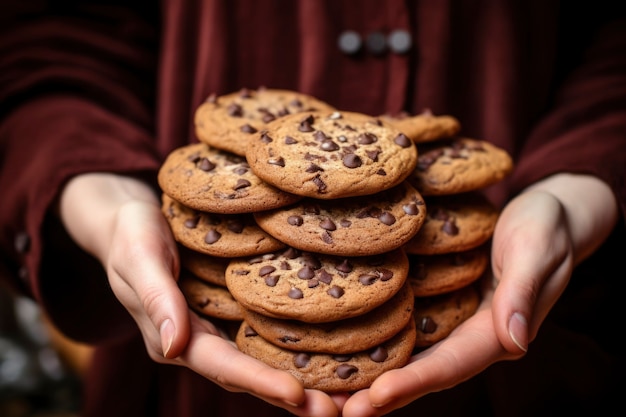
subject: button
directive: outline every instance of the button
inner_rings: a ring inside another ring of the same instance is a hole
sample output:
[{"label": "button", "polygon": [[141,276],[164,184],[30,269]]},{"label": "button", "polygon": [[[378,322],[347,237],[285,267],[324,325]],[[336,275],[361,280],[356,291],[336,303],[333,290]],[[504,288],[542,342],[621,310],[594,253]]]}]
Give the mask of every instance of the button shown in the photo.
[{"label": "button", "polygon": [[14,247],[16,251],[20,254],[24,254],[29,250],[30,246],[30,239],[29,235],[25,232],[20,232],[16,234],[14,241]]},{"label": "button", "polygon": [[367,48],[370,53],[377,55],[384,53],[387,49],[386,38],[384,34],[380,32],[372,32],[367,36],[366,43]]},{"label": "button", "polygon": [[394,30],[389,34],[388,41],[389,46],[392,51],[398,54],[403,54],[407,52],[411,49],[412,45],[412,41],[411,36],[409,32],[405,30]]},{"label": "button", "polygon": [[353,31],[346,31],[341,33],[338,39],[338,46],[341,51],[347,54],[354,54],[358,52],[361,48],[362,42],[361,38],[359,34]]}]

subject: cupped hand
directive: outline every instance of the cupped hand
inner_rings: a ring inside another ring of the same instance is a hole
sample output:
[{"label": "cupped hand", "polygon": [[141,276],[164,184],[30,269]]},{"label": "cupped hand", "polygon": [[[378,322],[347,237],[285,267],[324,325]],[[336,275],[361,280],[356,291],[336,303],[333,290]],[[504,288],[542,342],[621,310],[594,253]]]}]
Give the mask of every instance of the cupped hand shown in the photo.
[{"label": "cupped hand", "polygon": [[[160,210],[159,200],[138,181],[107,174],[90,174],[69,183],[61,202],[61,214],[68,230],[79,244],[99,258],[106,268],[112,290],[117,298],[133,317],[143,337],[148,354],[156,362],[187,367],[229,391],[246,392],[300,416],[338,416],[338,408],[331,397],[319,391],[305,390],[297,379],[287,372],[274,369],[243,353],[213,324],[200,318],[189,310],[186,301],[177,284],[179,260],[176,244],[166,221]],[[75,198],[82,202],[82,208],[77,206]]]},{"label": "cupped hand", "polygon": [[357,392],[348,399],[343,408],[343,417],[381,416],[406,405],[427,394],[450,388],[473,377],[496,362],[517,359],[524,355],[545,317],[567,285],[573,266],[573,244],[568,217],[561,201],[549,192],[534,190],[523,194],[512,201],[503,211],[496,226],[492,242],[492,274],[483,278],[483,298],[477,312],[453,331],[447,338],[414,356],[406,367],[387,372],[376,379],[369,389]]}]

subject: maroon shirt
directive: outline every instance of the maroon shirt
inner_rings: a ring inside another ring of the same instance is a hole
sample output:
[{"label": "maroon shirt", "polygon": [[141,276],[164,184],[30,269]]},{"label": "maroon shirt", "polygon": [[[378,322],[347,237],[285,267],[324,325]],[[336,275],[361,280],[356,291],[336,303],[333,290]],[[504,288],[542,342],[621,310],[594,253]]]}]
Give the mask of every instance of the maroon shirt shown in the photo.
[{"label": "maroon shirt", "polygon": [[[487,192],[498,205],[535,180],[562,171],[594,174],[610,184],[620,204],[621,221],[610,241],[579,268],[524,360],[499,364],[455,389],[425,397],[402,411],[412,414],[431,407],[446,414],[523,415],[531,410],[593,410],[610,399],[624,363],[614,330],[622,327],[615,314],[625,270],[617,253],[625,253],[623,216],[626,212],[626,22],[623,11],[603,1],[578,6],[577,2],[538,1],[264,0],[180,0],[144,7],[126,2],[3,2],[0,6],[0,249],[0,275],[14,286],[37,299],[60,329],[74,338],[98,345],[92,374],[86,386],[86,416],[167,416],[246,415],[243,409],[254,410],[254,415],[280,415],[279,411],[247,395],[227,393],[184,368],[157,365],[148,358],[136,326],[112,294],[101,266],[73,244],[50,209],[63,184],[76,174],[98,170],[139,175],[154,183],[156,170],[169,151],[194,139],[193,112],[207,96],[262,86],[292,89],[311,94],[341,109],[377,114],[403,111],[417,113],[427,109],[459,118],[463,135],[487,140],[509,151],[517,163],[513,176]],[[346,31],[355,31],[362,44],[354,52],[337,43]],[[386,40],[394,32],[411,35],[409,48]]]}]

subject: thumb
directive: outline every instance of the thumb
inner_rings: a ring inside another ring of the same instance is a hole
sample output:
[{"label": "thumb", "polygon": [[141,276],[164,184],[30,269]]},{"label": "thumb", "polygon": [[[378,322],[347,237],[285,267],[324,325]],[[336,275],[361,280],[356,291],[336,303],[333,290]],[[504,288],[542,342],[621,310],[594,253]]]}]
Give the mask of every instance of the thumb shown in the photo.
[{"label": "thumb", "polygon": [[522,354],[527,351],[529,343],[534,337],[541,323],[564,289],[571,272],[571,253],[567,229],[562,227],[564,220],[564,213],[559,202],[551,196],[545,193],[532,192],[521,195],[515,199],[503,210],[494,231],[492,246],[492,264],[496,288],[493,296],[492,309],[496,333],[503,347],[512,354]]}]

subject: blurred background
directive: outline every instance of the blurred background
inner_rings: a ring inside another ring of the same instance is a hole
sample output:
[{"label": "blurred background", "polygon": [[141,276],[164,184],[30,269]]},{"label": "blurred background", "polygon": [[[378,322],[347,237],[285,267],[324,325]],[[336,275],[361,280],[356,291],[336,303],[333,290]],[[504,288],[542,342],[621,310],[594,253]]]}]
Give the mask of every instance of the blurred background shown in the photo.
[{"label": "blurred background", "polygon": [[0,284],[0,417],[78,417],[80,408],[81,388],[81,377],[89,360],[90,348],[67,339],[53,327],[32,300],[18,296]]}]

